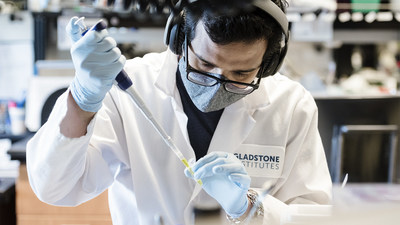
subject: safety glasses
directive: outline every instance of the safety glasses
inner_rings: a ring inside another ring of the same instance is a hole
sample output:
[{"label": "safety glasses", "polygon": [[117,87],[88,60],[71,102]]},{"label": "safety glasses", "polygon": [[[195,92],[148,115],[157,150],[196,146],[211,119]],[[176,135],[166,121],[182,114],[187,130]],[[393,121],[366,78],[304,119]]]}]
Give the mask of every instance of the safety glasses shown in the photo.
[{"label": "safety glasses", "polygon": [[187,79],[192,82],[202,86],[211,87],[219,83],[223,86],[226,91],[237,94],[246,95],[251,93],[258,88],[261,78],[257,76],[257,81],[255,84],[254,82],[250,83],[246,83],[224,79],[224,76],[221,74],[217,74],[200,71],[190,66],[189,63],[188,44],[187,37],[185,37],[184,49],[185,51],[185,58],[184,56],[186,67]]}]

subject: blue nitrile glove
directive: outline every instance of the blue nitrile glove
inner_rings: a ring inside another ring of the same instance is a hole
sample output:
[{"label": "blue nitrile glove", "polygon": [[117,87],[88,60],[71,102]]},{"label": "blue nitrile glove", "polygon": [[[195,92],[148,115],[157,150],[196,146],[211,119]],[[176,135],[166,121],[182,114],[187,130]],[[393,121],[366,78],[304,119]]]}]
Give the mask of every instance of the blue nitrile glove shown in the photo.
[{"label": "blue nitrile glove", "polygon": [[250,186],[251,179],[241,161],[237,157],[230,153],[222,152],[213,152],[200,159],[192,165],[194,176],[193,178],[188,169],[185,169],[185,175],[196,180],[201,179],[203,183],[202,188],[211,196],[218,201],[227,214],[234,218],[239,217],[245,213],[248,207],[247,192]]},{"label": "blue nitrile glove", "polygon": [[101,108],[103,100],[107,92],[111,89],[114,79],[123,68],[126,60],[119,49],[116,46],[116,42],[113,38],[109,37],[106,29],[99,31],[90,30],[83,36],[82,36],[78,25],[74,24],[78,17],[72,17],[66,29],[73,43],[70,51],[76,72],[75,77],[72,82],[70,88],[72,96],[81,109],[87,111],[96,112]]}]

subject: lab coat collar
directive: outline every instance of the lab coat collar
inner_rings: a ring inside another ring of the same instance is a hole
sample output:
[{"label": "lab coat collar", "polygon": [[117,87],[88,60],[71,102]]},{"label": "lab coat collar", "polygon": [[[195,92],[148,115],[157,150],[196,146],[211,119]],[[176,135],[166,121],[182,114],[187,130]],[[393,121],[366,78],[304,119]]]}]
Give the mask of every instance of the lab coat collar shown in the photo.
[{"label": "lab coat collar", "polygon": [[[270,96],[268,92],[268,86],[271,87],[275,86],[274,77],[268,77],[261,80],[259,88],[255,91],[231,105],[226,107],[211,141],[209,149],[211,151],[219,151],[223,150],[229,152],[233,152],[238,145],[240,145],[250,133],[256,122],[253,116],[257,110],[267,107],[270,103]],[[187,120],[180,102],[179,101],[179,94],[176,85],[176,73],[178,65],[178,57],[169,50],[167,52],[155,85],[165,94],[175,100],[175,111],[177,116],[180,116],[180,124],[182,131],[186,130]],[[187,133],[183,132],[184,135],[188,140]],[[193,197],[197,195],[198,191],[197,189]],[[188,150],[186,154],[193,153]],[[233,131],[227,133],[226,131]]]},{"label": "lab coat collar", "polygon": [[220,120],[209,147],[209,151],[224,151],[234,153],[237,147],[241,145],[251,132],[256,123],[257,122],[253,116],[256,111],[266,107],[271,103],[267,89],[267,85],[272,81],[269,77],[262,80],[258,89],[249,95],[235,103],[225,108],[223,115]]},{"label": "lab coat collar", "polygon": [[173,97],[176,89],[176,77],[175,75],[177,70],[178,64],[178,60],[179,56],[174,54],[169,48],[168,48],[166,52],[165,57],[158,75],[155,85],[158,88],[167,95],[171,97]]},{"label": "lab coat collar", "polygon": [[270,103],[269,94],[267,89],[266,86],[266,79],[270,79],[268,78],[263,78],[260,83],[260,84],[259,88],[252,93],[243,98],[231,105],[225,108],[225,111],[236,111],[242,109],[247,109],[251,115],[255,110],[268,106]]},{"label": "lab coat collar", "polygon": [[[175,92],[177,91],[176,84],[176,73],[178,65],[179,57],[173,53],[168,49],[161,67],[157,80],[155,84],[157,88],[158,88],[162,91],[167,95],[171,97],[175,96]],[[259,88],[249,95],[241,99],[233,104],[224,109],[229,111],[232,110],[234,111],[242,109],[246,109],[250,110],[250,113],[255,111],[256,109],[264,107],[270,104],[270,101],[268,91],[266,85],[270,79],[270,76],[261,80]]]}]

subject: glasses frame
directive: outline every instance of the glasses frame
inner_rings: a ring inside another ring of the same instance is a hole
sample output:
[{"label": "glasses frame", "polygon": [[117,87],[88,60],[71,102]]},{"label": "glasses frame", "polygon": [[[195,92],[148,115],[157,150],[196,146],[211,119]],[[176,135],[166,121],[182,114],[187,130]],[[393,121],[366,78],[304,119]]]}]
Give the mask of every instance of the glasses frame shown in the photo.
[{"label": "glasses frame", "polygon": [[[247,83],[229,80],[227,79],[222,79],[216,76],[224,76],[221,74],[216,74],[197,70],[189,65],[188,52],[188,44],[187,35],[185,35],[185,39],[184,43],[185,53],[186,74],[188,80],[199,85],[210,87],[211,87],[219,83],[223,86],[226,91],[231,93],[243,95],[247,95],[258,89],[261,79],[260,74],[257,74],[257,79],[258,77],[257,83],[253,84],[254,83]],[[189,78],[189,74],[190,72],[194,72],[205,76],[213,79],[217,82],[216,83],[212,85],[206,85],[199,83],[196,82]],[[241,85],[248,86],[253,88],[250,92],[246,93],[240,93],[229,90],[226,86],[228,83]]]}]

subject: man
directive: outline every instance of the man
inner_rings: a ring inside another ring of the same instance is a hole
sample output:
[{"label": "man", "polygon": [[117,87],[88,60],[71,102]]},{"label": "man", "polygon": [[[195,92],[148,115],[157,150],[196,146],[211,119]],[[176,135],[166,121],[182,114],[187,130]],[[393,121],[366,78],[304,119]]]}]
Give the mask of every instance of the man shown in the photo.
[{"label": "man", "polygon": [[[227,221],[234,223],[260,221],[266,224],[279,224],[280,213],[291,203],[329,204],[331,183],[322,145],[317,128],[317,108],[310,94],[298,84],[279,74],[269,74],[278,69],[281,59],[276,60],[282,50],[282,26],[267,13],[272,6],[274,12],[280,9],[266,0],[264,5],[251,12],[242,12],[234,17],[214,14],[204,10],[199,16],[196,3],[188,6],[182,19],[177,21],[178,29],[177,40],[171,39],[168,51],[161,53],[153,53],[125,62],[113,39],[109,37],[106,30],[88,32],[82,37],[75,23],[78,18],[72,18],[67,29],[74,43],[71,52],[76,71],[76,76],[69,89],[57,102],[48,121],[28,144],[27,163],[31,186],[41,200],[50,204],[69,206],[77,205],[94,197],[108,189],[110,209],[114,224],[153,224],[154,215],[161,216],[167,224],[189,224],[192,207],[210,207],[221,206],[227,214]],[[193,176],[182,164],[132,102],[127,94],[112,86],[113,81],[123,67],[134,82],[134,87],[185,157],[192,160]],[[269,194],[262,202],[257,201],[257,192],[264,187],[271,187]],[[283,9],[284,3],[276,0],[273,2]],[[167,27],[168,37],[175,34]]]}]

